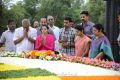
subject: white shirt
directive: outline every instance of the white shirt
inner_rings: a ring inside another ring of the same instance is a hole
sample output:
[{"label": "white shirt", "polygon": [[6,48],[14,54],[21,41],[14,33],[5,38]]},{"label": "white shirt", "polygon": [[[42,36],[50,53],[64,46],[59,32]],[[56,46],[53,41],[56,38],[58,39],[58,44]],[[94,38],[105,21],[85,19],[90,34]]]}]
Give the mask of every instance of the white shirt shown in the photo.
[{"label": "white shirt", "polygon": [[[16,44],[16,51],[17,53],[21,53],[23,51],[29,51],[34,50],[34,43],[32,43],[27,39],[29,38],[24,38],[20,43]],[[21,28],[17,28],[15,31],[14,37],[13,40],[17,40],[19,38],[23,36],[23,27],[19,27]],[[37,34],[37,30],[31,27],[29,27],[28,36],[34,39],[35,40],[36,40]]]},{"label": "white shirt", "polygon": [[3,32],[2,37],[1,35],[0,43],[5,43],[5,49],[6,51],[15,52],[15,46],[13,40],[14,32],[11,32],[10,30],[6,30],[8,31]]},{"label": "white shirt", "polygon": [[59,41],[58,43],[59,37],[59,33],[60,29],[59,28],[55,26],[52,27],[48,26],[53,30],[55,37],[56,41],[55,39],[55,49],[54,47],[55,51],[59,51]]}]

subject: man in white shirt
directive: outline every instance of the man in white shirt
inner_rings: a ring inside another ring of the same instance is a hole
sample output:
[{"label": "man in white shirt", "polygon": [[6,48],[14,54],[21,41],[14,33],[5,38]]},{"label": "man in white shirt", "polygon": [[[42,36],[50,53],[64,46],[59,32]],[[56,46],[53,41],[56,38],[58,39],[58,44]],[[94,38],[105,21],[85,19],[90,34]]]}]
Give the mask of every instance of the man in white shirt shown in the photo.
[{"label": "man in white shirt", "polygon": [[48,27],[52,29],[54,33],[56,41],[55,39],[55,51],[59,51],[59,41],[58,43],[59,37],[59,33],[60,29],[58,27],[54,26],[54,20],[53,16],[49,15],[47,18]]},{"label": "man in white shirt", "polygon": [[2,35],[0,41],[0,45],[1,47],[4,43],[5,45],[5,51],[15,52],[15,46],[13,41],[14,31],[15,33],[16,24],[14,20],[8,20],[8,23],[7,28],[9,29],[2,33]]},{"label": "man in white shirt", "polygon": [[22,22],[22,27],[16,29],[15,31],[14,38],[13,39],[16,46],[16,51],[18,54],[24,51],[26,51],[24,52],[28,51],[34,50],[34,43],[36,39],[37,35],[37,30],[31,27],[30,28],[30,23],[29,19],[23,19]]}]

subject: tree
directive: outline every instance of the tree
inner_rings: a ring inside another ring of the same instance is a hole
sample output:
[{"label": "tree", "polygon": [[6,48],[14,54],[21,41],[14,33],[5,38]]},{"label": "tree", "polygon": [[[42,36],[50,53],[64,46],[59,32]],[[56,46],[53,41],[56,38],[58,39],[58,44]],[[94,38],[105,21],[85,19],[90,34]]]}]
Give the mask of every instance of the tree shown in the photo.
[{"label": "tree", "polygon": [[40,3],[39,1],[41,0],[23,0],[23,4],[24,2],[23,6],[27,13],[26,15],[25,13],[25,17],[31,19],[29,20],[34,21],[36,18],[36,14],[40,12],[38,11]]},{"label": "tree", "polygon": [[89,0],[86,4],[85,8],[87,9],[85,10],[88,10],[90,14],[90,18],[93,22],[98,23],[104,24],[105,22],[105,4],[103,0]]},{"label": "tree", "polygon": [[[59,26],[60,27],[64,26],[63,25],[63,22],[64,16],[71,16],[74,20],[75,21],[79,23],[80,22],[79,17],[80,13],[79,15],[81,9],[84,2],[84,0],[23,0],[22,2],[18,2],[17,4],[11,6],[9,10],[7,4],[9,4],[11,0],[5,0],[4,5],[5,6],[4,9],[5,9],[4,12],[4,20],[10,19],[8,18],[13,18],[17,21],[18,25],[19,26],[21,22],[21,21],[23,18],[27,18],[31,20],[33,22],[35,20],[40,20],[40,18],[45,16],[50,15],[54,16],[55,20],[55,25]],[[3,21],[5,22],[7,21]]]},{"label": "tree", "polygon": [[70,12],[72,12],[71,17],[72,15],[73,20],[77,23],[76,24],[78,23],[79,25],[80,21],[80,11],[83,9],[84,5],[84,1],[82,0],[73,0],[72,6]]},{"label": "tree", "polygon": [[69,9],[71,6],[71,1],[73,0],[40,0],[40,4],[39,13],[36,15],[40,18],[39,19],[44,16],[50,15],[54,16],[56,23],[56,25],[61,26],[63,25],[63,18],[67,13]]},{"label": "tree", "polygon": [[40,0],[40,5],[41,5],[39,9],[39,13],[37,15],[39,18],[43,16],[52,15],[54,16],[56,23],[55,24],[60,27],[64,26],[63,25],[63,20],[64,16],[71,16],[75,21],[79,21],[79,15],[82,3],[85,1],[81,0]]},{"label": "tree", "polygon": [[18,26],[18,28],[21,24],[22,19],[26,17],[25,16],[27,13],[24,7],[22,7],[22,3],[19,2],[17,5],[13,5],[11,8],[11,11],[14,17],[14,19],[16,22]]}]

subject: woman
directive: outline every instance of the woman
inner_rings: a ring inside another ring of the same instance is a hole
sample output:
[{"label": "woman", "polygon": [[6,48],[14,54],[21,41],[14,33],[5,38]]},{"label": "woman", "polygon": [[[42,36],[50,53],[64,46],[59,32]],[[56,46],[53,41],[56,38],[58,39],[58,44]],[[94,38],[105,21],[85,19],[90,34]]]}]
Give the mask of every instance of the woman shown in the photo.
[{"label": "woman", "polygon": [[76,31],[75,44],[75,55],[81,57],[88,57],[89,50],[90,46],[91,39],[84,34],[84,28],[80,25],[78,25],[75,27]]},{"label": "woman", "polygon": [[95,36],[95,38],[94,36],[91,44],[90,53],[90,58],[102,59],[109,60],[114,60],[113,57],[112,51],[111,48],[110,43],[106,36],[104,34],[104,29],[102,25],[101,24],[97,24],[93,26],[93,32]]},{"label": "woman", "polygon": [[42,25],[42,34],[41,34],[37,37],[36,41],[35,45],[36,43],[35,48],[37,50],[54,50],[54,43],[55,39],[54,41],[54,36],[50,34],[48,34],[48,28],[49,30],[48,26],[44,25],[43,27]]}]

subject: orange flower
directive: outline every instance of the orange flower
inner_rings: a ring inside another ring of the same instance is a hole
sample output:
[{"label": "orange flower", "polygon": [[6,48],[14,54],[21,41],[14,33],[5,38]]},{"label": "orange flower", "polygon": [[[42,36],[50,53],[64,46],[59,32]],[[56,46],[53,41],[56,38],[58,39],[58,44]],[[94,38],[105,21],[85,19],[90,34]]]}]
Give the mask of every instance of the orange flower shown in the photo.
[{"label": "orange flower", "polygon": [[55,53],[54,52],[50,50],[49,50],[45,51],[46,56],[47,55],[51,55]]},{"label": "orange flower", "polygon": [[33,50],[27,53],[30,54],[31,57],[35,57],[35,53],[38,52],[37,50]]}]

